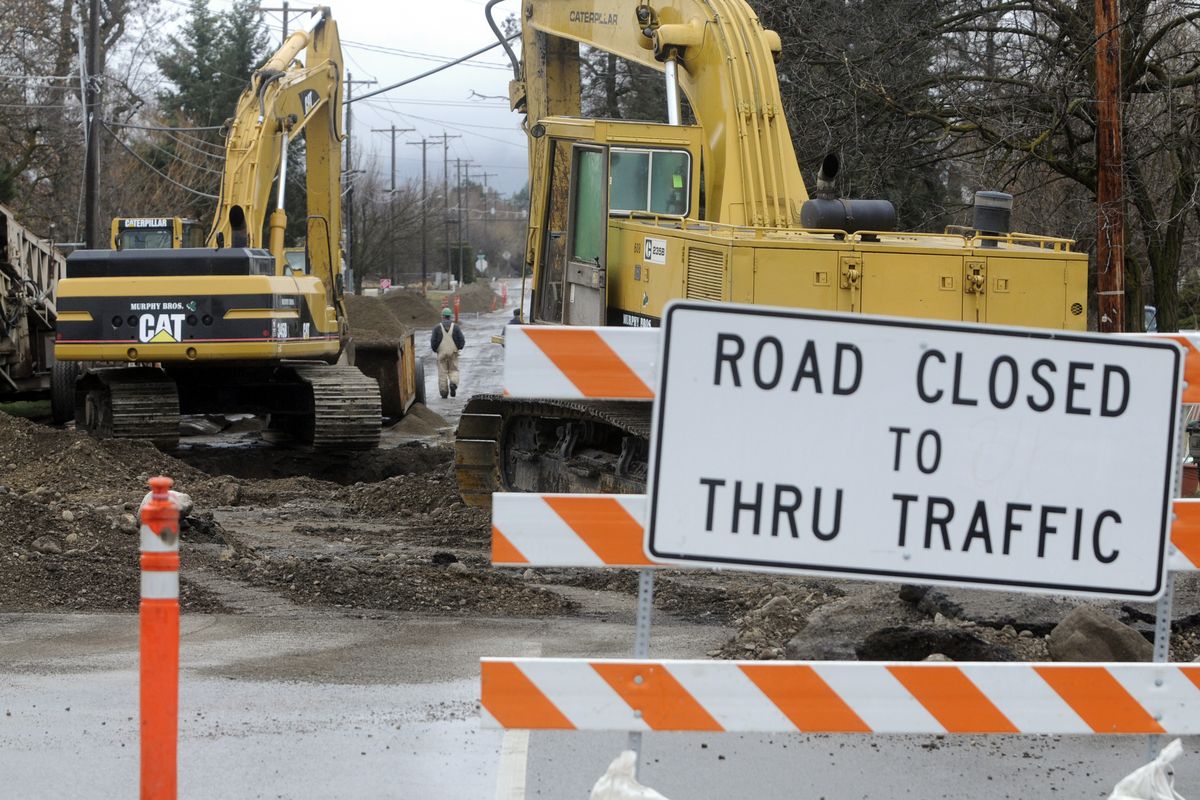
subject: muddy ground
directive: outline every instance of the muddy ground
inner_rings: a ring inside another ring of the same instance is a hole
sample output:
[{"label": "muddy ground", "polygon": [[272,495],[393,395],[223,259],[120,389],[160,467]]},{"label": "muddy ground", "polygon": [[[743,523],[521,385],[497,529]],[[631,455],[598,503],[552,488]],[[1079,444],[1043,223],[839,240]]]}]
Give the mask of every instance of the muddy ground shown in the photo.
[{"label": "muddy ground", "polygon": [[[138,443],[103,440],[0,414],[0,611],[103,611],[136,609],[138,585],[136,508],[151,474],[167,474],[196,501],[182,533],[181,591],[184,610],[194,613],[325,614],[371,617],[396,615],[570,617],[627,614],[638,581],[630,571],[497,569],[489,565],[489,514],[462,505],[454,483],[448,424],[425,408],[388,435],[401,445],[367,453],[320,454],[264,444],[246,424],[242,433],[187,439],[171,454]],[[725,645],[709,654],[717,657],[771,659],[789,657],[789,643],[848,622],[849,656],[923,658],[946,642],[980,658],[1047,659],[1045,620],[1004,619],[965,611],[942,614],[927,603],[902,600],[896,587],[736,573],[666,570],[657,574],[656,609],[681,619],[719,626],[729,634]],[[1174,639],[1174,659],[1191,660],[1199,653],[1200,614],[1182,615]],[[908,629],[904,645],[882,644],[869,637],[876,629],[896,626]],[[1146,609],[1123,608],[1112,613],[1147,630]]]}]

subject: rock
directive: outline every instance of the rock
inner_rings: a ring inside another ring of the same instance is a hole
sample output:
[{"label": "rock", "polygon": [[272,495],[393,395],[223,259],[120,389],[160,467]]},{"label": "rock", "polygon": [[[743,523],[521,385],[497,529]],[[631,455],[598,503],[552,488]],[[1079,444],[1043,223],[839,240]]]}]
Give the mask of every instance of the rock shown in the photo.
[{"label": "rock", "polygon": [[933,621],[934,625],[939,626],[946,626],[949,622],[946,616],[939,612],[935,613]]},{"label": "rock", "polygon": [[522,579],[526,581],[534,581],[538,579],[538,574],[531,568],[526,568],[522,574]]},{"label": "rock", "polygon": [[1008,648],[992,644],[970,632],[955,628],[939,628],[900,626],[882,629],[871,634],[855,649],[859,660],[870,661],[894,660],[911,661],[920,661],[936,653],[956,661],[1017,661],[1017,655]]},{"label": "rock", "polygon": [[64,510],[61,514],[62,519],[66,522],[71,522],[75,521],[75,515],[72,511],[68,510]]},{"label": "rock", "polygon": [[1004,625],[1000,630],[1000,634],[1011,637],[1016,637],[1017,633],[1016,629],[1011,625]]},{"label": "rock", "polygon": [[54,537],[46,535],[35,539],[32,544],[33,549],[44,554],[53,554],[57,555],[62,553],[62,546]]},{"label": "rock", "polygon": [[901,600],[915,604],[920,602],[930,590],[932,587],[926,585],[902,584],[899,590],[898,595]]},{"label": "rock", "polygon": [[787,643],[787,658],[797,660],[856,660],[855,648],[871,634],[883,627],[916,624],[923,618],[910,604],[897,603],[895,588],[870,584],[857,584],[847,587],[847,594],[824,605],[809,614],[803,628]]},{"label": "rock", "polygon": [[942,653],[933,653],[922,660],[928,662],[951,662],[954,660]]},{"label": "rock", "polygon": [[135,535],[139,533],[139,526],[137,520],[132,514],[126,513],[117,518],[113,524],[116,529],[123,533],[131,535]]},{"label": "rock", "polygon": [[395,560],[398,557],[396,553],[392,552],[387,552],[379,556],[378,560],[381,562],[387,562]]},{"label": "rock", "polygon": [[459,574],[464,574],[470,571],[466,565],[460,561],[456,561],[447,565],[447,571]]},{"label": "rock", "polygon": [[1080,662],[1115,662],[1148,661],[1152,659],[1153,647],[1140,633],[1092,606],[1083,605],[1078,607],[1053,629],[1048,640],[1048,651],[1053,661]]},{"label": "rock", "polygon": [[929,616],[939,612],[950,618],[973,621],[984,626],[998,629],[1007,625],[1030,630],[1039,635],[1047,634],[1072,611],[1078,601],[1063,597],[940,587],[934,587],[927,591],[918,604],[918,609]]},{"label": "rock", "polygon": [[1021,638],[1033,638],[1034,636],[1033,632],[1027,629],[1019,630],[1018,636]]},{"label": "rock", "polygon": [[781,614],[790,614],[793,610],[793,606],[791,600],[785,595],[777,595],[769,600],[760,607],[758,611],[763,617]]},{"label": "rock", "polygon": [[72,532],[65,537],[65,542],[68,544],[73,544],[77,542],[80,538],[77,533]]},{"label": "rock", "polygon": [[231,480],[220,482],[214,492],[214,499],[217,505],[224,506],[237,506],[241,499],[242,492],[239,484]]},{"label": "rock", "polygon": [[234,548],[230,547],[225,547],[220,551],[219,558],[220,561],[227,562],[233,560],[236,554]]}]

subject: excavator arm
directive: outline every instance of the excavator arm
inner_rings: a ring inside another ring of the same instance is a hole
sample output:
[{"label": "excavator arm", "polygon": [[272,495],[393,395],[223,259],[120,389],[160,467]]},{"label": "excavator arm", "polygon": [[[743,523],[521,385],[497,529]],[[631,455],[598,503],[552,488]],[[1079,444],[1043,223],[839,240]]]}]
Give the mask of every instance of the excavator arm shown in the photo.
[{"label": "excavator arm", "polygon": [[[310,31],[296,30],[252,78],[249,86],[243,93],[229,127],[225,167],[218,207],[207,242],[215,247],[219,235],[227,246],[262,247],[264,221],[273,200],[271,190],[278,176],[280,188],[286,184],[287,143],[303,133],[306,142],[307,240],[310,274],[321,280],[332,302],[339,270],[341,235],[340,200],[342,93],[341,73],[342,55],[337,27],[326,7],[314,10],[315,23]],[[271,215],[268,246],[280,273],[285,263],[283,235],[286,224],[282,189],[278,190]],[[303,51],[303,65],[297,60]]]},{"label": "excavator arm", "polygon": [[799,226],[799,210],[808,195],[799,171],[779,91],[774,62],[781,49],[779,35],[765,28],[743,0],[596,0],[585,5],[550,0],[522,0],[522,71],[509,90],[513,107],[527,114],[527,129],[536,134],[538,121],[550,116],[580,117],[578,47],[580,43],[665,72],[673,61],[678,82],[705,136],[703,152],[707,220],[725,223],[786,228]]}]

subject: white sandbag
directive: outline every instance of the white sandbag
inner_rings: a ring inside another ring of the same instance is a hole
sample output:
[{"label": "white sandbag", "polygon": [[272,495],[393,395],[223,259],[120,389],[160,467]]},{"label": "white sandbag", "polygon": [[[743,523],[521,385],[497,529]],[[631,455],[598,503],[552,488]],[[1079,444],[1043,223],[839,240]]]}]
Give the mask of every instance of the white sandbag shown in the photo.
[{"label": "white sandbag", "polygon": [[[170,500],[179,511],[181,519],[188,516],[194,507],[193,501],[189,494],[177,491],[172,489],[168,492]],[[140,516],[142,511],[152,498],[154,492],[147,492],[139,505],[138,512],[138,518],[140,521]]]},{"label": "white sandbag", "polygon": [[640,784],[635,777],[636,755],[633,751],[627,750],[621,753],[610,765],[607,771],[595,784],[590,795],[590,800],[668,800],[662,794]]},{"label": "white sandbag", "polygon": [[1175,739],[1164,748],[1154,760],[1122,779],[1115,787],[1107,800],[1185,800],[1173,789],[1173,772],[1170,767],[1170,763],[1184,752],[1180,739]]}]

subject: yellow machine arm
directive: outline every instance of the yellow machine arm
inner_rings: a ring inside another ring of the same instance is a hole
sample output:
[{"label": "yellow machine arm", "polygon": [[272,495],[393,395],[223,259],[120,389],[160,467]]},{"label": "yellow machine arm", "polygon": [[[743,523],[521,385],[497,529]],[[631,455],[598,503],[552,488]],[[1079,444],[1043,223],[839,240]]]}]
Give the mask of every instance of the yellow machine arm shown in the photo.
[{"label": "yellow machine arm", "polygon": [[707,220],[739,225],[798,227],[800,207],[808,197],[797,163],[780,96],[774,61],[781,51],[780,36],[764,27],[744,0],[624,0],[597,0],[584,4],[547,0],[522,0],[522,76],[509,88],[514,109],[525,110],[530,131],[545,116],[580,116],[579,43],[670,73],[673,61],[679,84],[705,134],[704,161]]},{"label": "yellow machine arm", "polygon": [[[264,217],[272,201],[271,187],[278,175],[280,188],[270,219],[269,248],[280,271],[285,263],[283,234],[286,223],[282,200],[286,174],[287,143],[304,132],[306,146],[307,238],[311,274],[324,282],[327,293],[332,292],[340,263],[341,209],[340,200],[342,93],[342,54],[337,26],[326,8],[320,8],[312,31],[296,31],[252,77],[250,85],[241,96],[227,138],[225,168],[217,212],[207,242],[214,247],[220,235],[227,246],[262,247]],[[303,65],[297,59],[303,50],[305,54]]]}]

